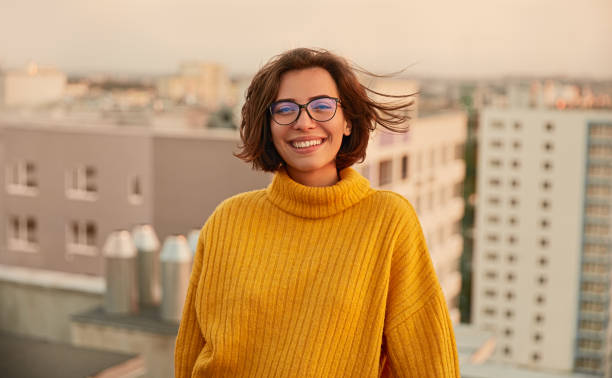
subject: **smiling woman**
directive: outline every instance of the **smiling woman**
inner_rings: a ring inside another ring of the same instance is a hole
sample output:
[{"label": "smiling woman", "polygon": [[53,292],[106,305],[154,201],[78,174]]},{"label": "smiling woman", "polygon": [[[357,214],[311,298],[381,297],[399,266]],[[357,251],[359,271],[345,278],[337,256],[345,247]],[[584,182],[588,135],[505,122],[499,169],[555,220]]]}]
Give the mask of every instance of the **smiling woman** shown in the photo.
[{"label": "smiling woman", "polygon": [[364,157],[370,133],[378,125],[397,131],[405,130],[406,112],[398,112],[411,105],[411,96],[388,96],[401,101],[389,104],[371,100],[346,60],[325,50],[295,49],[280,55],[264,66],[252,81],[242,113],[241,134],[244,146],[238,156],[258,169],[275,172],[274,179],[268,188],[234,196],[218,206],[201,231],[176,345],[175,360],[175,377],[459,377],[459,371],[455,342],[446,304],[430,259],[419,222],[412,207],[405,198],[395,193],[371,189],[368,181],[350,166]]}]

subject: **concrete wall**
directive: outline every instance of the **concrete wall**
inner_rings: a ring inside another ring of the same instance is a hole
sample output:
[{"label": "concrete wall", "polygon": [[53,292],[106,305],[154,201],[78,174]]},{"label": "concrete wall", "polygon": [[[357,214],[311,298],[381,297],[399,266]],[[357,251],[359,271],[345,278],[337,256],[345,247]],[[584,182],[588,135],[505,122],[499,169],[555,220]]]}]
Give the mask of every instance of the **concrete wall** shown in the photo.
[{"label": "concrete wall", "polygon": [[[32,216],[36,219],[39,250],[34,253],[8,249],[5,233],[0,241],[0,263],[66,272],[100,275],[103,271],[101,250],[106,236],[115,229],[130,228],[139,223],[149,223],[152,217],[151,154],[150,138],[143,137],[143,131],[131,132],[105,128],[79,128],[5,127],[3,139],[5,154],[4,162],[9,165],[22,160],[33,161],[38,189],[35,195],[10,194],[2,190],[5,200],[3,218],[12,215],[24,217]],[[72,221],[82,222],[93,221],[97,230],[96,246],[90,255],[73,253],[67,250],[67,234]],[[67,176],[78,166],[90,166],[95,169],[94,180],[97,190],[95,198],[74,199],[67,195]],[[133,177],[140,177],[144,200],[140,205],[129,202],[128,182]]]},{"label": "concrete wall", "polygon": [[174,349],[176,340],[176,336],[154,334],[137,330],[114,327],[115,326],[76,322],[72,322],[72,342],[74,346],[86,347],[117,352],[134,353],[139,354],[144,358],[147,378],[166,378],[174,376]]},{"label": "concrete wall", "polygon": [[0,331],[69,343],[71,339],[70,330],[70,316],[75,313],[84,311],[102,304],[104,283],[100,278],[71,275],[53,272],[35,272],[30,269],[4,266],[0,265]]},{"label": "concrete wall", "polygon": [[167,134],[157,134],[153,141],[154,155],[153,161],[154,181],[154,218],[153,225],[161,240],[170,234],[184,233],[191,229],[199,229],[220,202],[233,195],[246,191],[264,188],[269,184],[272,175],[252,170],[250,165],[233,156],[233,152],[237,150],[238,136],[231,132],[212,133]]}]

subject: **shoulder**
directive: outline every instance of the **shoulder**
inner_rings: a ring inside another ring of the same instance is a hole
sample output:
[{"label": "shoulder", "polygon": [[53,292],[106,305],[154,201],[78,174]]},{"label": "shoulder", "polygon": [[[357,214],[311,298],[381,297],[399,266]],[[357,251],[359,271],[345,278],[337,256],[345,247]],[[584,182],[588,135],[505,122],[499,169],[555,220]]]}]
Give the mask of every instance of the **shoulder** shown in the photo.
[{"label": "shoulder", "polygon": [[222,201],[216,208],[211,216],[212,217],[224,214],[244,211],[251,207],[256,205],[265,199],[265,189],[257,189],[259,190],[250,191],[237,194]]},{"label": "shoulder", "polygon": [[394,225],[394,229],[398,232],[397,237],[402,240],[408,239],[413,242],[418,239],[422,239],[422,227],[415,210],[411,203],[403,196],[394,192],[386,190],[376,190],[373,196],[374,201],[373,206],[383,209],[383,213],[387,222],[389,222]]},{"label": "shoulder", "polygon": [[388,211],[395,213],[402,218],[412,218],[416,219],[416,213],[411,203],[403,196],[395,192],[387,190],[376,190],[372,197],[375,206],[380,206],[388,208]]},{"label": "shoulder", "polygon": [[245,192],[234,195],[222,201],[214,210],[205,223],[204,228],[209,224],[220,221],[244,212],[248,211],[258,204],[265,200],[265,189],[259,189],[257,190]]}]

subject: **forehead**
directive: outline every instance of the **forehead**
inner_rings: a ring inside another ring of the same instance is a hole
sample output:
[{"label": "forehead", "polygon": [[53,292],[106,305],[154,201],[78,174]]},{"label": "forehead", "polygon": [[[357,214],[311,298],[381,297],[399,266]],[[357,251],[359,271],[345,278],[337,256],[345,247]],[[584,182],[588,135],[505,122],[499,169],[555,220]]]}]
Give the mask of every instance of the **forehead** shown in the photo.
[{"label": "forehead", "polygon": [[338,90],[335,82],[330,73],[325,69],[318,67],[314,67],[305,69],[289,71],[283,74],[281,78],[277,99],[293,99],[301,102],[305,102],[312,97],[323,95],[338,97]]}]

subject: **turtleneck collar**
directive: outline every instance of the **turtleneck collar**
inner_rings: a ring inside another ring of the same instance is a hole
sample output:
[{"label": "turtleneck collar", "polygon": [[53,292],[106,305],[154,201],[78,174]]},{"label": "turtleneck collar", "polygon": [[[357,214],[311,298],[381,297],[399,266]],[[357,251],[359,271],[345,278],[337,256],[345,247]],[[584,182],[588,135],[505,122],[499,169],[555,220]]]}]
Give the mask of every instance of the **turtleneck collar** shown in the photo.
[{"label": "turtleneck collar", "polygon": [[306,218],[322,218],[334,215],[356,204],[375,191],[370,186],[369,181],[362,176],[354,169],[349,167],[340,171],[340,180],[332,186],[324,187],[311,187],[300,184],[291,179],[284,168],[278,170],[266,191],[269,200],[276,206],[289,213]]}]

